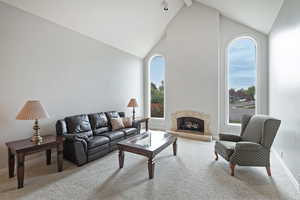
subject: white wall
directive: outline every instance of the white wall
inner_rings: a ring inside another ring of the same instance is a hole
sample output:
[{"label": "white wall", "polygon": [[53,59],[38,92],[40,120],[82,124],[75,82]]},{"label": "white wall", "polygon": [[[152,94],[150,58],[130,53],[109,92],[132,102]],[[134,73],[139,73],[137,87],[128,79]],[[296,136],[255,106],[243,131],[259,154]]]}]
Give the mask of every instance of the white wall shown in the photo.
[{"label": "white wall", "polygon": [[230,126],[226,123],[225,114],[226,104],[225,100],[227,91],[225,81],[226,83],[227,69],[227,48],[230,43],[236,38],[245,36],[253,38],[257,44],[257,87],[257,104],[257,114],[268,114],[268,36],[253,29],[239,23],[233,21],[221,15],[220,26],[220,34],[221,38],[220,51],[221,58],[220,67],[220,113],[220,132],[233,132],[239,135],[240,131],[240,126]]},{"label": "white wall", "polygon": [[[171,114],[179,110],[192,110],[206,113],[211,116],[211,128],[214,134],[217,134],[218,124],[218,76],[219,56],[218,52],[219,44],[219,13],[214,9],[205,6],[199,3],[195,3],[190,7],[184,7],[168,26],[166,30],[166,35],[148,55],[145,59],[145,66],[146,68],[150,57],[156,54],[161,54],[165,56],[166,60],[166,78],[165,82],[166,88],[166,116],[165,123],[159,123],[162,128],[170,128],[171,124]],[[145,90],[146,101],[149,101],[149,92]],[[153,119],[152,124],[156,129],[159,125]],[[149,81],[147,72],[145,75],[145,81]],[[145,111],[149,111],[146,106]]]},{"label": "white wall", "polygon": [[270,115],[274,116],[282,120],[282,123],[275,141],[275,148],[282,156],[282,158],[300,184],[300,162],[299,158],[300,146],[300,116],[299,112],[300,92],[300,58],[299,54],[300,50],[300,11],[299,13],[300,4],[300,0],[289,0],[284,2],[278,17],[272,29],[269,41],[270,61],[270,78],[269,76],[270,94],[269,109]]},{"label": "white wall", "polygon": [[132,112],[126,107],[130,97],[136,97],[141,106],[137,109],[138,115],[143,115],[143,73],[142,60],[126,53],[52,23],[2,3],[0,3],[0,87],[1,94],[0,101],[0,167],[6,166],[6,158],[7,152],[4,142],[31,136],[32,121],[16,121],[14,117],[28,99],[40,99],[50,114],[51,118],[46,120],[41,120],[41,134],[55,134],[55,121],[68,115],[113,110]]},{"label": "white wall", "polygon": [[[267,113],[267,36],[246,26],[242,25],[220,15],[218,11],[195,2],[191,7],[182,9],[169,25],[166,30],[166,34],[162,39],[152,50],[144,60],[145,69],[149,69],[148,68],[148,63],[152,56],[157,54],[166,56],[166,119],[162,120],[152,119],[150,125],[153,128],[169,128],[171,124],[170,116],[175,111],[188,109],[206,113],[210,115],[212,123],[211,126],[214,136],[218,134],[221,127],[221,131],[234,131],[238,133],[240,128],[232,129],[226,129],[223,125],[223,118],[222,118],[225,102],[224,91],[225,65],[224,56],[226,45],[233,39],[238,36],[247,35],[251,36],[257,40],[258,44],[258,64],[259,72],[258,77],[261,84],[260,96],[262,102],[259,108],[259,113]],[[147,70],[145,70],[145,112],[150,116],[148,104],[149,98],[148,81],[149,75]]]}]

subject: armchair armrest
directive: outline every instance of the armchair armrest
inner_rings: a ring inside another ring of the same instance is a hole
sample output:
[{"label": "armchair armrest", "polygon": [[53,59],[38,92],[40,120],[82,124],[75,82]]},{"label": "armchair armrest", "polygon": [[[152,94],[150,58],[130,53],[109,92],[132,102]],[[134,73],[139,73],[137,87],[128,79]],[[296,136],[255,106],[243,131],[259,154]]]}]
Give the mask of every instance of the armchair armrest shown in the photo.
[{"label": "armchair armrest", "polygon": [[219,139],[224,141],[239,142],[241,141],[241,137],[236,135],[228,134],[219,134]]},{"label": "armchair armrest", "polygon": [[250,142],[246,142],[247,141],[243,142],[237,142],[235,147],[235,151],[259,151],[263,148],[264,148],[261,144]]}]

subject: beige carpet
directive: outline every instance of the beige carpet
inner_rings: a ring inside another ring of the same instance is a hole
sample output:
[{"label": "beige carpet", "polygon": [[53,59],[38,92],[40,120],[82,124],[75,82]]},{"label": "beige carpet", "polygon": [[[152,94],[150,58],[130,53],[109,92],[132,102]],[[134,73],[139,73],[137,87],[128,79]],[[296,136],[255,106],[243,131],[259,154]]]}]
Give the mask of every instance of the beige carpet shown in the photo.
[{"label": "beige carpet", "polygon": [[26,165],[25,176],[25,188],[16,190],[16,178],[8,179],[6,171],[0,173],[0,199],[34,199],[38,200],[49,199],[57,200],[90,199],[99,199],[103,200],[108,199],[136,200],[149,199],[173,200],[178,199],[183,200],[190,199],[197,200],[220,199],[224,200],[245,199],[261,199],[270,199],[274,200],[279,199],[300,199],[299,195],[284,173],[283,169],[277,160],[273,157],[272,162],[273,177],[269,178],[266,173],[264,168],[259,168],[237,167],[235,178],[230,176],[227,162],[221,159],[215,163],[213,152],[214,143],[207,143],[183,139],[179,139],[178,146],[178,157],[172,156],[172,148],[170,147],[165,150],[158,155],[155,172],[155,176],[153,180],[148,180],[147,163],[146,158],[125,152],[125,164],[122,170],[118,170],[118,156],[117,152],[112,153],[98,160],[88,164],[82,167],[78,167],[66,161],[64,163],[64,171],[60,173],[56,173],[56,165],[55,161],[51,166],[46,166],[44,160],[38,159],[32,164]]}]

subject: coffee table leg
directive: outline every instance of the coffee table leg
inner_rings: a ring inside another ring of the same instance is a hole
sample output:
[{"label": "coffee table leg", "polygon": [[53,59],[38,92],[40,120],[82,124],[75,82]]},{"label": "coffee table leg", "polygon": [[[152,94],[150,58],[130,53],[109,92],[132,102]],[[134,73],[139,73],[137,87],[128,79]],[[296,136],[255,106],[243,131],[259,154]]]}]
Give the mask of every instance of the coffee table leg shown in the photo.
[{"label": "coffee table leg", "polygon": [[124,156],[124,151],[120,150],[119,151],[119,168],[123,168],[124,164],[124,158],[125,154]]},{"label": "coffee table leg", "polygon": [[62,144],[58,144],[57,147],[57,168],[58,172],[64,171],[63,170],[63,144],[61,143]]},{"label": "coffee table leg", "polygon": [[46,150],[46,163],[47,165],[51,165],[51,149],[47,149],[49,150]]},{"label": "coffee table leg", "polygon": [[15,156],[11,151],[9,147],[8,149],[8,160],[9,174],[9,178],[10,178],[14,177],[15,161]]},{"label": "coffee table leg", "polygon": [[24,176],[24,157],[25,157],[24,153],[18,153],[17,156],[17,174],[18,184],[18,188],[23,188]]},{"label": "coffee table leg", "polygon": [[152,157],[148,159],[148,167],[149,179],[152,179],[154,176],[155,162],[153,157]]},{"label": "coffee table leg", "polygon": [[173,144],[173,155],[176,156],[177,154],[177,139],[176,139]]}]

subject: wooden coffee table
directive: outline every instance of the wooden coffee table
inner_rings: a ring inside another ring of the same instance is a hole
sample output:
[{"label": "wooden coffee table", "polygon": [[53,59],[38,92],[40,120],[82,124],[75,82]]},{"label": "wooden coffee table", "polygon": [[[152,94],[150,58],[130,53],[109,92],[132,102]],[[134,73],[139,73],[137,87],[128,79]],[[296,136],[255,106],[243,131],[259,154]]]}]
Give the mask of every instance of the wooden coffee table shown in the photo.
[{"label": "wooden coffee table", "polygon": [[149,179],[152,179],[154,176],[154,172],[155,162],[154,157],[163,150],[170,145],[173,144],[173,153],[175,157],[177,153],[177,137],[170,134],[166,132],[155,132],[147,131],[131,138],[122,141],[117,144],[118,145],[119,153],[119,167],[123,169],[124,163],[124,151],[125,151],[137,154],[142,155],[148,158],[148,165]]}]

